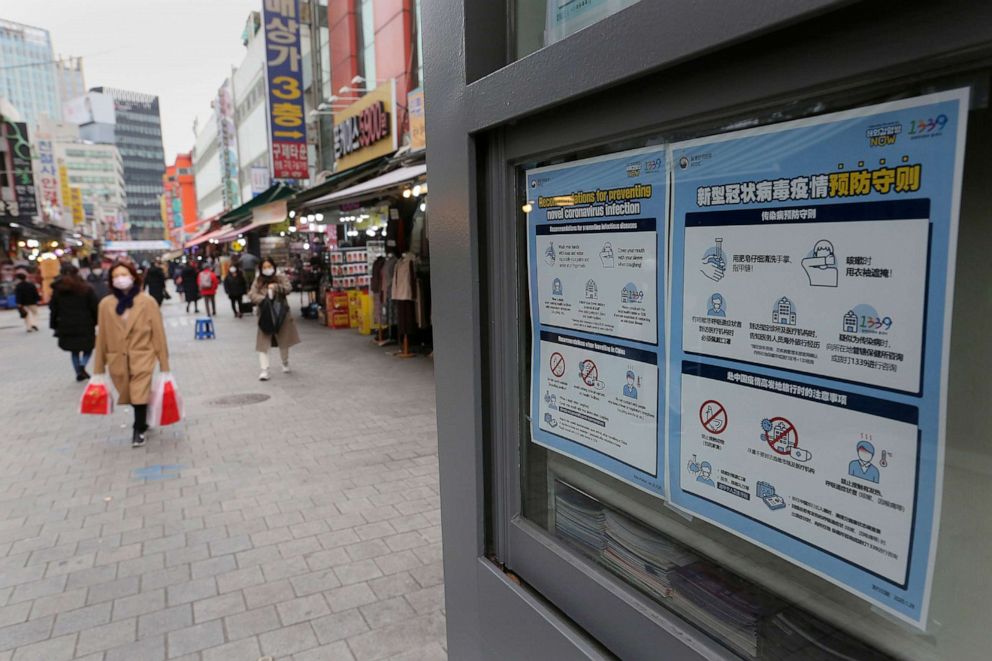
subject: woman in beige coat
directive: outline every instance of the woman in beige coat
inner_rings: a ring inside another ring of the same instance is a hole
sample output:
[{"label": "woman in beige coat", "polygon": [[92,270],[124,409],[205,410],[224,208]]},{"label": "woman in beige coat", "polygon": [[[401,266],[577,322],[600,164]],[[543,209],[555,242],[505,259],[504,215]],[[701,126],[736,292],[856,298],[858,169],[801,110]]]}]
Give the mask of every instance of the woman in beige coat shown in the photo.
[{"label": "woman in beige coat", "polygon": [[152,378],[157,361],[163,373],[169,372],[168,348],[160,309],[155,299],[141,291],[141,282],[134,266],[126,262],[117,262],[109,272],[111,295],[102,299],[98,309],[98,331],[96,339],[94,373],[102,376],[107,369],[119,396],[119,404],[130,404],[134,411],[132,447],[144,445],[147,428],[147,409],[151,394]]},{"label": "woman in beige coat", "polygon": [[270,347],[277,346],[280,352],[283,373],[289,373],[289,348],[299,343],[300,338],[293,319],[289,311],[289,303],[287,299],[293,288],[285,275],[276,273],[276,263],[270,258],[265,258],[260,265],[259,275],[255,278],[248,293],[249,299],[256,307],[257,312],[261,311],[261,303],[268,298],[285,306],[287,311],[284,321],[275,334],[267,334],[259,327],[256,338],[256,351],[258,352],[261,371],[259,379],[266,382],[270,377],[269,372],[270,363],[268,353]]}]

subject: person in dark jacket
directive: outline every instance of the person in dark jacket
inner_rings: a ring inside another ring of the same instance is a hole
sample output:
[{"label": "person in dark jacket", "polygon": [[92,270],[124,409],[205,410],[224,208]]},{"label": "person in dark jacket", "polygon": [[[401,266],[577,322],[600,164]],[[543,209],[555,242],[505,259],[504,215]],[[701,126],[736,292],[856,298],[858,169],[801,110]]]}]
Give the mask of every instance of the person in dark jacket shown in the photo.
[{"label": "person in dark jacket", "polygon": [[231,306],[236,318],[242,318],[242,313],[243,297],[247,292],[247,283],[244,275],[240,270],[237,265],[232,264],[228,269],[229,273],[225,277],[223,283],[224,289],[231,302]]},{"label": "person in dark jacket", "polygon": [[77,381],[84,381],[91,377],[85,370],[95,346],[97,315],[99,301],[92,287],[80,276],[76,267],[71,265],[65,265],[62,270],[62,275],[53,285],[51,298],[49,302],[50,316],[50,325],[58,339],[58,346],[70,354]]},{"label": "person in dark jacket", "polygon": [[16,304],[25,324],[27,333],[38,331],[37,320],[37,305],[41,301],[41,297],[35,284],[27,279],[27,275],[23,272],[19,272],[15,275],[17,282],[14,291]]},{"label": "person in dark jacket", "polygon": [[147,270],[143,278],[143,283],[150,296],[161,306],[162,302],[166,295],[166,276],[159,261],[155,261]]},{"label": "person in dark jacket", "polygon": [[90,270],[90,272],[85,279],[88,284],[92,287],[97,298],[99,300],[106,296],[110,293],[105,273],[100,263],[95,263]]},{"label": "person in dark jacket", "polygon": [[181,282],[186,304],[186,312],[190,312],[190,304],[194,304],[194,312],[199,313],[198,304],[200,296],[197,280],[197,276],[198,272],[193,263],[189,262],[184,267],[181,273]]}]

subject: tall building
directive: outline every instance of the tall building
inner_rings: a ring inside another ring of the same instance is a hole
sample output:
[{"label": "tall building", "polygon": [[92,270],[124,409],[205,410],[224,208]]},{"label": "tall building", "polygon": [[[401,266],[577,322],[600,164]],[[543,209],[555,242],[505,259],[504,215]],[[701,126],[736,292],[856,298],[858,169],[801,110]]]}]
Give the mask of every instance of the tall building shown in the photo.
[{"label": "tall building", "polygon": [[57,71],[50,35],[47,30],[6,20],[0,19],[0,96],[4,97],[19,110],[23,121],[30,127],[34,126],[39,116],[43,114],[53,118],[62,117],[62,110]]},{"label": "tall building", "polygon": [[63,102],[80,97],[86,94],[86,89],[82,57],[68,57],[64,58],[60,56],[55,65],[60,97]]},{"label": "tall building", "polygon": [[191,153],[182,153],[177,155],[173,164],[167,166],[163,179],[163,191],[161,211],[167,237],[173,241],[177,246],[181,246],[187,235],[195,233],[197,217],[197,196]]},{"label": "tall building", "polygon": [[162,143],[159,101],[157,96],[113,88],[95,87],[90,91],[109,96],[113,101],[114,114],[113,141],[123,158],[129,233],[131,240],[162,240],[161,202],[162,188],[162,177],[165,171],[164,152]]}]

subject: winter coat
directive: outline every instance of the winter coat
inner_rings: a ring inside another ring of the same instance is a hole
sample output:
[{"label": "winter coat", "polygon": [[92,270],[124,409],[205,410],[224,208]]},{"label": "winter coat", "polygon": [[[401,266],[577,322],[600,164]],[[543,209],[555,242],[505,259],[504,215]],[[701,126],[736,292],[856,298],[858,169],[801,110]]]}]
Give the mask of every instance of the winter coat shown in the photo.
[{"label": "winter coat", "polygon": [[160,309],[156,301],[145,293],[139,293],[127,313],[127,320],[116,313],[117,300],[116,296],[109,296],[100,301],[98,316],[99,331],[97,335],[94,368],[94,374],[102,374],[108,371],[119,396],[119,404],[147,404],[150,399],[152,378],[157,360],[162,372],[170,371],[167,342]]},{"label": "winter coat", "polygon": [[164,271],[159,267],[155,266],[151,266],[147,271],[144,278],[144,285],[148,292],[157,302],[161,303],[165,296],[166,278]]},{"label": "winter coat", "polygon": [[36,285],[32,282],[26,280],[17,284],[14,291],[16,304],[20,306],[36,305],[42,300]]},{"label": "winter coat", "polygon": [[[202,296],[212,296],[216,294],[219,286],[219,278],[213,270],[209,268],[204,268],[197,276],[197,284],[199,288],[199,291]],[[205,287],[200,284],[200,279],[204,277],[204,273],[209,276],[211,285]]]},{"label": "winter coat", "polygon": [[107,281],[107,274],[98,275],[91,272],[86,278],[87,283],[92,287],[98,300],[99,301],[110,293]]},{"label": "winter coat", "polygon": [[182,287],[185,299],[188,302],[199,300],[200,294],[197,282],[197,271],[193,266],[189,265],[183,268],[181,275]]},{"label": "winter coat", "polygon": [[[271,346],[290,347],[296,345],[301,341],[291,313],[288,313],[281,327],[275,336],[269,335],[258,329],[256,337],[256,352],[267,352]],[[291,285],[285,275],[277,274],[268,280],[275,284],[275,299],[290,308],[287,297],[292,291]],[[265,276],[257,276],[253,283],[248,294],[249,299],[256,307],[257,312],[261,303],[267,296],[267,285]]]},{"label": "winter coat", "polygon": [[76,352],[90,352],[94,349],[99,300],[91,287],[87,286],[85,292],[74,291],[61,282],[53,285],[52,297],[49,302],[50,316],[50,326],[58,338],[58,345],[62,350]]},{"label": "winter coat", "polygon": [[238,299],[244,296],[247,292],[247,284],[244,275],[240,270],[235,273],[227,275],[224,279],[223,283],[224,289],[228,297],[232,299]]}]

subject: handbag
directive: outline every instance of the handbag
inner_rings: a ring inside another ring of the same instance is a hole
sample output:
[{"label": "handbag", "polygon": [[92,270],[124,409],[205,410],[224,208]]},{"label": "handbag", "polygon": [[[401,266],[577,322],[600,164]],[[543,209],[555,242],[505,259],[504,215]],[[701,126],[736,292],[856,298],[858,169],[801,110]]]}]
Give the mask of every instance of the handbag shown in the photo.
[{"label": "handbag", "polygon": [[79,410],[79,414],[90,415],[110,415],[113,411],[113,399],[111,395],[110,390],[102,375],[94,375],[88,383],[80,399]]},{"label": "handbag", "polygon": [[182,420],[184,411],[183,402],[175,380],[171,373],[159,373],[153,383],[152,394],[149,404],[149,425],[157,427],[170,425]]},{"label": "handbag", "polygon": [[261,302],[259,309],[259,314],[258,327],[265,335],[276,335],[284,322],[289,309],[285,303],[273,299],[267,298]]}]

